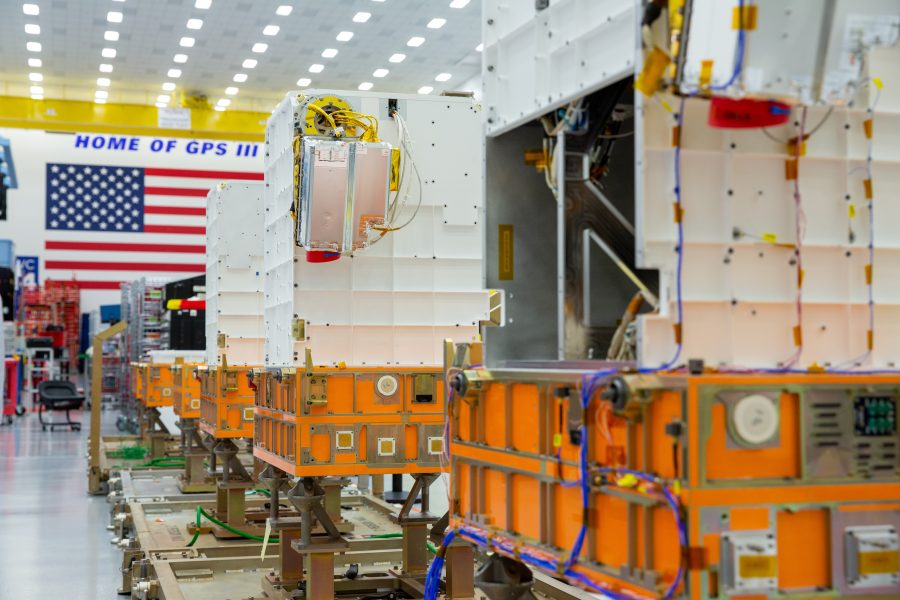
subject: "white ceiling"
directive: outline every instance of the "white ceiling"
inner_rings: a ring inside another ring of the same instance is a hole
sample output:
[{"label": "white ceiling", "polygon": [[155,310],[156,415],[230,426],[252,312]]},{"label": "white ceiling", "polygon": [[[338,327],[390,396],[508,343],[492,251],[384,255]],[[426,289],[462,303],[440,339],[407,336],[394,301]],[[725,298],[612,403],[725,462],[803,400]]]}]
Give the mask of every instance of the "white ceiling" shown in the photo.
[{"label": "white ceiling", "polygon": [[[177,93],[206,95],[212,103],[225,96],[226,86],[240,88],[228,109],[268,111],[302,76],[312,80],[312,86],[354,90],[361,82],[373,82],[373,90],[414,92],[423,86],[432,86],[435,92],[456,89],[480,72],[480,0],[471,0],[464,8],[450,8],[451,0],[212,0],[210,9],[197,9],[193,0],[0,0],[0,95],[29,96],[31,85],[41,85],[46,98],[94,100],[96,90],[108,90],[108,102],[154,104],[166,81],[177,85],[169,106],[177,106]],[[38,4],[40,15],[30,16],[23,13],[23,4]],[[360,11],[372,14],[367,23],[353,22],[354,15]],[[202,29],[190,30],[186,26],[189,19],[203,19]],[[268,24],[281,27],[276,36],[265,36],[262,32]],[[294,7],[289,16],[277,16],[276,9],[284,4]],[[108,11],[122,12],[122,23],[109,23]],[[420,47],[409,47],[406,42],[415,35],[426,39]],[[257,42],[269,44],[264,54],[253,53],[250,48]],[[433,18],[447,19],[439,30],[426,27]],[[387,60],[394,53],[406,54],[406,60],[395,65]],[[341,30],[355,33],[349,42],[335,40]],[[179,46],[181,37],[196,38],[192,49]],[[373,78],[373,71],[382,67],[391,71],[385,78]],[[40,34],[26,34],[25,24],[39,24]],[[26,42],[40,42],[41,52],[26,51]],[[180,52],[189,56],[185,64],[176,64],[172,58]],[[106,31],[119,32],[119,41],[104,41]],[[115,48],[116,58],[102,58],[103,48]],[[320,56],[327,47],[339,51],[333,59]],[[259,61],[254,69],[241,67],[248,57]],[[28,58],[41,58],[41,68],[28,67]],[[97,85],[98,76],[111,79],[108,89]],[[325,66],[321,73],[307,72],[314,62]],[[42,83],[29,82],[29,73],[41,73]],[[433,79],[440,73],[450,73],[450,81],[438,82]],[[180,78],[166,76],[170,68],[182,69]],[[236,73],[247,73],[246,83],[233,82]],[[101,63],[112,64],[113,73],[100,73]]]}]

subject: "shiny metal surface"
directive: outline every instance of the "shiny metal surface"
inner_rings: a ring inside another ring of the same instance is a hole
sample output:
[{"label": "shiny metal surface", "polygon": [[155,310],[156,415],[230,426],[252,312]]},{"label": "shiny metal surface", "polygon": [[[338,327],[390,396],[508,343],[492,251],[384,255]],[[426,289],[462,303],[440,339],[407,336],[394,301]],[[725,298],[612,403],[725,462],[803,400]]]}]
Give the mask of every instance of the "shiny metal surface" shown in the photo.
[{"label": "shiny metal surface", "polygon": [[[73,413],[73,419],[84,422],[83,432],[62,431],[42,432],[36,415],[31,414],[15,419],[13,426],[0,426],[0,598],[31,598],[104,599],[122,598],[116,593],[120,551],[110,543],[110,535],[106,528],[109,510],[105,496],[91,497],[87,496],[86,449],[90,419],[88,413]],[[114,433],[117,413],[103,411],[103,433]]]}]

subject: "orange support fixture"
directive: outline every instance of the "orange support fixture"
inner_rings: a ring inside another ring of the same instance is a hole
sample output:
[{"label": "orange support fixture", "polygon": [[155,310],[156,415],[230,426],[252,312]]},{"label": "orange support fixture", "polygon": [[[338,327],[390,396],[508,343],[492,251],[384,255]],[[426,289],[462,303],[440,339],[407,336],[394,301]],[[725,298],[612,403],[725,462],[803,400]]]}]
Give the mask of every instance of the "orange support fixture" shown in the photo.
[{"label": "orange support fixture", "polygon": [[254,391],[248,379],[248,374],[252,371],[252,367],[244,366],[216,366],[208,365],[195,368],[200,382],[200,430],[218,439],[237,438],[254,438]]},{"label": "orange support fixture", "polygon": [[[451,386],[461,391],[450,404],[451,519],[461,538],[506,549],[515,547],[519,556],[540,557],[550,575],[567,561],[584,522],[587,532],[581,553],[569,571],[569,582],[584,586],[572,574],[586,578],[594,586],[636,598],[661,599],[676,580],[680,568],[687,570],[676,598],[765,598],[777,593],[800,599],[900,597],[900,550],[896,541],[900,525],[900,440],[896,415],[900,404],[900,375],[776,374],[613,374],[602,381],[584,411],[580,394],[587,371],[450,369]],[[680,544],[677,520],[660,491],[663,486],[678,498],[688,544]],[[588,509],[582,510],[581,435],[587,444]],[[652,484],[622,473],[625,468],[651,476]]]},{"label": "orange support fixture", "polygon": [[157,363],[146,363],[143,367],[142,382],[144,390],[140,400],[145,407],[154,408],[173,406],[173,381],[172,370],[173,364]]},{"label": "orange support fixture", "polygon": [[200,419],[200,381],[194,370],[200,365],[196,363],[179,363],[171,366],[173,385],[173,409],[176,415],[183,419]]},{"label": "orange support fixture", "polygon": [[444,376],[440,369],[387,367],[347,369],[316,367],[308,371],[301,369],[276,369],[254,378],[258,388],[256,411],[255,457],[296,477],[409,473],[436,473],[442,471],[441,458],[443,451]]}]

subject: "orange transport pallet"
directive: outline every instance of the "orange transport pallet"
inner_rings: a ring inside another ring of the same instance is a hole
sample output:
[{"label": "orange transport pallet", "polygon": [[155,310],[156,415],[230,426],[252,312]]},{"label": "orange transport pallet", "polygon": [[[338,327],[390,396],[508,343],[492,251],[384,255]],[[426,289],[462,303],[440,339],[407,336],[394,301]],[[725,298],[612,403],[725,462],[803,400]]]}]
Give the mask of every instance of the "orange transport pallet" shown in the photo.
[{"label": "orange transport pallet", "polygon": [[254,391],[247,376],[254,368],[246,366],[215,366],[209,365],[196,367],[200,382],[200,426],[201,430],[218,439],[237,438],[254,438]]},{"label": "orange transport pallet", "polygon": [[172,370],[173,364],[148,363],[144,366],[143,383],[144,392],[141,398],[141,402],[145,407],[152,408],[156,408],[168,406],[173,406],[173,375]]},{"label": "orange transport pallet", "polygon": [[346,369],[315,367],[308,369],[273,369],[255,378],[258,387],[254,457],[297,477],[338,476],[393,473],[436,473],[442,470],[440,461],[443,450],[444,377],[440,370],[432,368],[358,368]]},{"label": "orange transport pallet", "polygon": [[[671,598],[785,598],[811,600],[830,598],[900,598],[900,439],[897,427],[900,375],[763,374],[633,375],[605,378],[582,411],[582,393],[585,370],[484,370],[449,370],[451,386],[460,393],[452,400],[451,440],[452,521],[460,536],[566,578],[576,586],[607,590],[620,597]],[[582,510],[580,435],[586,440],[588,509]],[[584,522],[586,535],[577,561],[569,561]]]},{"label": "orange transport pallet", "polygon": [[200,415],[200,382],[195,370],[200,365],[196,363],[177,363],[171,366],[173,385],[173,409],[176,415],[183,419],[198,419]]}]

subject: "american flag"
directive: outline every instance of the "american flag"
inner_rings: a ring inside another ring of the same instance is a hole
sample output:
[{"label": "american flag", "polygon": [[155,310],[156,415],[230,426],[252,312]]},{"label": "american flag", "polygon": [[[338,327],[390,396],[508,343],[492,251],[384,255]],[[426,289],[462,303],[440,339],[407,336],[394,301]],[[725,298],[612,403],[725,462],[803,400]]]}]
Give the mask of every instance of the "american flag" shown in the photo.
[{"label": "american flag", "polygon": [[78,279],[83,289],[118,289],[120,283],[147,275],[155,277],[184,277],[204,272],[206,195],[211,187],[222,180],[263,180],[263,173],[167,168],[48,163],[46,169],[46,214],[45,271],[47,279]]}]

